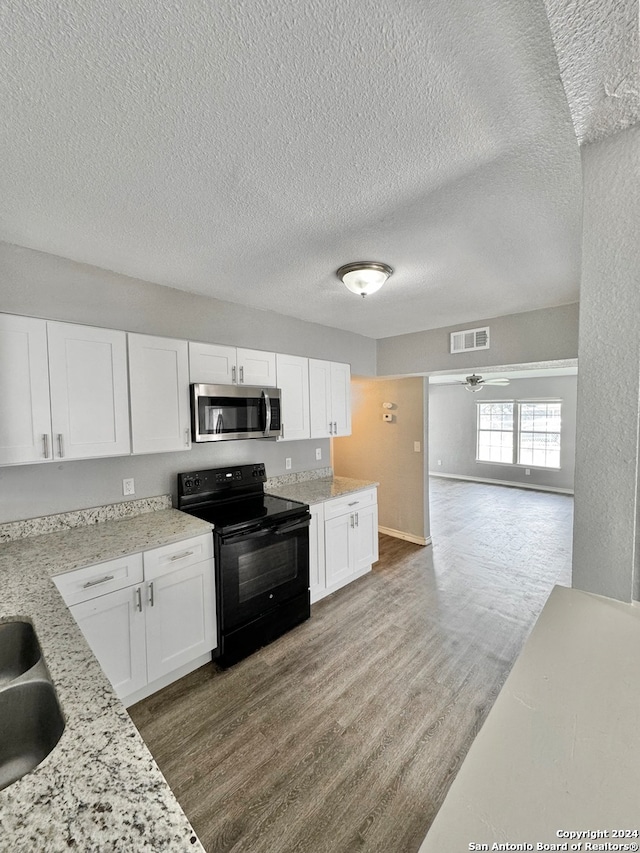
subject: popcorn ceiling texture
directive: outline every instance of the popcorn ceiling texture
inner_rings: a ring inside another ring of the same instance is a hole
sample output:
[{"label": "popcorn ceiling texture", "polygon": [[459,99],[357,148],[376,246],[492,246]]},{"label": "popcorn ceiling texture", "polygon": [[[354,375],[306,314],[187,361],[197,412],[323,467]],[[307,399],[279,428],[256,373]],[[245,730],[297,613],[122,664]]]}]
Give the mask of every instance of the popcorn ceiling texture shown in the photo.
[{"label": "popcorn ceiling texture", "polygon": [[[0,12],[0,103],[4,129],[0,137],[0,239],[150,281],[378,338],[577,301],[579,281],[581,185],[579,153],[543,4],[502,0],[413,3],[270,0],[78,3],[65,0],[8,1]],[[343,262],[368,258],[389,262],[397,272],[374,299],[356,299],[334,276]]]},{"label": "popcorn ceiling texture", "polygon": [[560,69],[579,144],[597,141],[640,122],[640,60],[639,9],[637,0],[545,0]]}]

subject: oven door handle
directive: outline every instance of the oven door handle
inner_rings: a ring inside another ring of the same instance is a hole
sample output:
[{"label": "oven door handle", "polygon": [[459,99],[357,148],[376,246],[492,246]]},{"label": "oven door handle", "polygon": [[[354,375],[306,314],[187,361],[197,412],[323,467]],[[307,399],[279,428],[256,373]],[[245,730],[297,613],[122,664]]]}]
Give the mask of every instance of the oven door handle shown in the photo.
[{"label": "oven door handle", "polygon": [[271,528],[259,527],[261,528],[253,528],[241,531],[235,533],[223,534],[220,536],[220,540],[223,545],[235,541],[242,539],[243,540],[247,540],[271,535],[272,531]]},{"label": "oven door handle", "polygon": [[271,529],[275,535],[283,535],[295,530],[310,526],[311,516],[307,515],[301,519],[296,519],[294,523],[280,526],[275,526]]}]

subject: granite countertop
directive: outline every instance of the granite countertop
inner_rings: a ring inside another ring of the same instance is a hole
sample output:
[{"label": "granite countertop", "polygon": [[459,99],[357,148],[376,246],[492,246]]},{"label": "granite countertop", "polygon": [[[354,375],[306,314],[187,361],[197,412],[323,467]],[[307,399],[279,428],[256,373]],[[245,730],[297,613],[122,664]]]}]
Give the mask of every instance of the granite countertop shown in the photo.
[{"label": "granite countertop", "polygon": [[204,850],[127,712],[113,690],[51,579],[53,575],[83,566],[164,545],[207,532],[211,525],[170,508],[133,517],[17,540],[0,545],[0,622],[23,617],[33,623],[67,723],[61,739],[48,757],[33,771],[0,792],[0,847],[16,853],[31,853],[35,850],[60,851],[112,851]]},{"label": "granite countertop", "polygon": [[276,487],[267,488],[269,494],[297,501],[311,505],[323,502],[337,497],[366,489],[373,488],[379,485],[376,481],[372,481],[333,476],[280,485]]}]

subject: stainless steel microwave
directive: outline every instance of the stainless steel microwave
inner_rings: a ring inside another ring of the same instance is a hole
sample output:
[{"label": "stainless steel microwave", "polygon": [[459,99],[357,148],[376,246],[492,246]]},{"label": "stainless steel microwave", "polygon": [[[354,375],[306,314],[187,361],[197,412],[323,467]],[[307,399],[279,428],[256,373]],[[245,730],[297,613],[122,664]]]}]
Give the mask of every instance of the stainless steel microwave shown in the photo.
[{"label": "stainless steel microwave", "polygon": [[204,442],[235,439],[264,438],[274,438],[280,435],[281,423],[280,389],[228,385],[191,384],[191,393],[192,435],[195,442]]}]

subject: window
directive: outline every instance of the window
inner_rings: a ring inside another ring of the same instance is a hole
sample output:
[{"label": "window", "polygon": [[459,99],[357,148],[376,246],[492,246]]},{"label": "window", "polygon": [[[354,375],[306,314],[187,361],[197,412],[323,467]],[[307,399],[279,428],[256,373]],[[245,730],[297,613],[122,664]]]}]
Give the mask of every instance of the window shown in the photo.
[{"label": "window", "polygon": [[547,467],[560,468],[560,460],[561,404],[557,401],[551,402],[523,402],[519,402],[519,428],[518,461],[520,465],[530,465],[538,467]]},{"label": "window", "polygon": [[561,400],[546,401],[497,401],[477,403],[477,461],[547,468],[560,468],[561,413]]},{"label": "window", "polygon": [[477,461],[513,463],[514,431],[513,402],[492,402],[490,403],[478,403],[478,426]]}]

